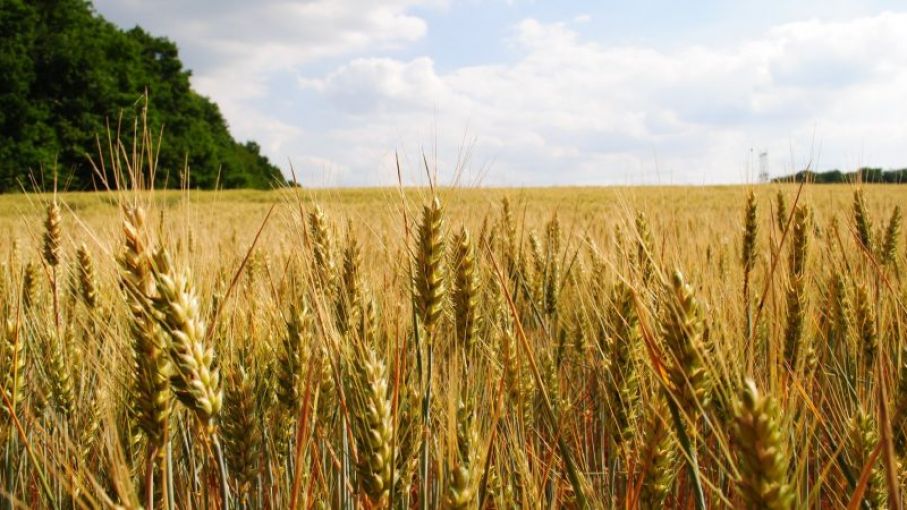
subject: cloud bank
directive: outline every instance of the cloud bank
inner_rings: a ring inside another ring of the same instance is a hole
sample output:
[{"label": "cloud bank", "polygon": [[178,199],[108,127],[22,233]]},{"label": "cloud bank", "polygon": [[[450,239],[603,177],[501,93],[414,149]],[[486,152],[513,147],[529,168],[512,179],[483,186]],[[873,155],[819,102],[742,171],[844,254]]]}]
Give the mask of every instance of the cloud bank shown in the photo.
[{"label": "cloud bank", "polygon": [[[241,3],[208,12],[179,12],[180,21],[149,29],[176,39],[194,70],[194,85],[220,103],[237,137],[258,139],[269,156],[280,164],[290,159],[305,185],[368,185],[395,183],[395,150],[403,155],[407,180],[420,183],[422,152],[438,165],[442,181],[492,185],[687,183],[753,182],[759,151],[768,151],[771,171],[777,174],[804,167],[852,169],[862,164],[894,166],[907,164],[903,147],[907,139],[907,102],[902,100],[907,80],[907,13],[888,12],[836,22],[809,20],[778,25],[755,37],[725,45],[604,45],[579,33],[596,22],[587,15],[569,16],[561,23],[525,18],[503,29],[508,60],[480,65],[450,66],[429,54],[406,55],[430,34],[431,26],[421,14],[426,8],[443,16],[445,3],[339,1],[269,2],[248,7]],[[117,4],[132,15],[146,4]],[[191,9],[173,1],[173,9]]]}]

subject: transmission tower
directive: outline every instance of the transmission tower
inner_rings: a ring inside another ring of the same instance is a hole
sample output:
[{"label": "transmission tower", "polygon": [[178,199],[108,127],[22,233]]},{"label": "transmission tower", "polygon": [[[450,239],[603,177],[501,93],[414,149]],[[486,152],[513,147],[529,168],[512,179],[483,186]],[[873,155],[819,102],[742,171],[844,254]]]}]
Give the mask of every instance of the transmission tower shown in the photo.
[{"label": "transmission tower", "polygon": [[768,162],[768,151],[763,151],[759,153],[759,168],[758,181],[761,183],[766,183],[769,181]]}]

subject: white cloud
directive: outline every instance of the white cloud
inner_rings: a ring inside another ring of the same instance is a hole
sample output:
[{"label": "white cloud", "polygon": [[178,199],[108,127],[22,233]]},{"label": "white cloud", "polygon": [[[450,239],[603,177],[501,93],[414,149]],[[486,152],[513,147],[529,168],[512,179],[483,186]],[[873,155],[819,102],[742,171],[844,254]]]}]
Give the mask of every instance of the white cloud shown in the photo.
[{"label": "white cloud", "polygon": [[[421,152],[437,153],[443,176],[452,177],[465,146],[471,148],[474,175],[483,175],[487,184],[534,184],[676,182],[731,182],[752,179],[751,150],[769,150],[772,168],[777,174],[805,164],[818,155],[820,168],[904,165],[903,146],[907,139],[907,104],[902,99],[907,80],[907,13],[885,13],[836,22],[809,20],[775,26],[761,35],[729,45],[602,45],[581,36],[595,23],[589,15],[564,16],[568,23],[547,23],[528,18],[514,25],[504,41],[510,60],[488,65],[450,66],[442,54],[390,59],[396,50],[411,50],[431,30],[417,6],[447,7],[447,0],[332,0],[244,2],[97,0],[98,9],[122,24],[139,19],[152,33],[163,33],[175,40],[194,69],[193,85],[217,101],[239,139],[256,139],[278,165],[291,158],[299,173],[314,184],[386,184],[396,181],[395,150],[403,153],[407,180],[422,182]],[[298,120],[286,112],[303,112]]]},{"label": "white cloud", "polygon": [[[335,142],[388,149],[402,144],[435,143],[448,165],[452,165],[466,129],[479,140],[474,153],[495,161],[486,179],[489,184],[539,184],[649,182],[733,182],[747,179],[746,164],[751,148],[768,148],[776,173],[807,164],[819,149],[811,146],[814,135],[822,148],[820,166],[851,166],[862,163],[902,165],[902,147],[907,138],[907,104],[901,100],[907,80],[907,14],[887,13],[840,23],[804,22],[777,26],[762,37],[727,48],[692,46],[665,51],[633,46],[607,47],[581,40],[567,25],[525,20],[517,24],[509,41],[521,57],[512,64],[465,67],[438,74],[431,60],[356,59],[321,78],[303,80],[302,85],[331,102],[346,127],[322,134],[321,150],[332,152]],[[348,158],[353,171],[377,163]]]},{"label": "white cloud", "polygon": [[162,33],[179,42],[184,53],[204,53],[205,59],[193,59],[197,71],[203,74],[241,64],[260,69],[289,68],[321,58],[361,50],[396,46],[422,38],[427,30],[426,21],[408,12],[413,6],[440,2],[442,0],[396,0],[377,2],[365,0],[311,0],[305,1],[283,0],[265,0],[257,2],[238,2],[162,0],[151,2],[143,0],[95,0],[97,7],[108,16],[125,24],[138,19],[155,33]]},{"label": "white cloud", "polygon": [[431,108],[446,90],[441,78],[436,74],[432,60],[423,56],[407,63],[385,58],[356,59],[331,73],[323,80],[301,80],[300,84],[322,93],[339,108],[348,113],[362,115],[378,112],[404,111],[413,108]]},{"label": "white cloud", "polygon": [[230,122],[231,130],[241,139],[253,138],[261,140],[263,148],[284,149],[283,141],[291,134],[302,132],[299,128],[267,117],[258,106],[273,93],[275,74],[290,72],[322,59],[349,55],[357,52],[396,48],[423,38],[427,30],[426,21],[408,12],[417,5],[444,5],[444,0],[394,0],[378,2],[367,0],[266,0],[254,2],[241,2],[162,0],[95,0],[96,8],[107,17],[125,26],[131,26],[141,19],[141,25],[153,33],[162,34],[178,42],[184,61],[192,62],[192,85],[203,94],[214,98]]}]

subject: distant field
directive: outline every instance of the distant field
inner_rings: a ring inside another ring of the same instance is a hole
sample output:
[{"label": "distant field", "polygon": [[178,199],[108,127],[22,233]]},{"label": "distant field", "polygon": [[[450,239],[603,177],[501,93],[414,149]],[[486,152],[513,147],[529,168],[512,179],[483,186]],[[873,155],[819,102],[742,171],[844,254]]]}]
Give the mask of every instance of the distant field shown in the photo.
[{"label": "distant field", "polygon": [[[568,246],[575,251],[586,236],[608,247],[617,228],[625,227],[638,211],[645,213],[666,255],[692,258],[694,269],[708,246],[715,257],[721,255],[730,261],[739,256],[739,233],[743,221],[741,208],[749,188],[741,186],[708,187],[644,187],[497,189],[442,189],[440,193],[448,220],[446,230],[453,231],[462,223],[477,233],[484,221],[493,222],[499,213],[501,199],[509,197],[524,239],[532,228],[541,236],[544,225],[556,212]],[[340,235],[350,220],[365,250],[381,249],[395,263],[401,247],[388,241],[404,234],[404,204],[409,222],[415,221],[430,193],[428,189],[408,189],[402,199],[399,190],[392,188],[291,190],[267,191],[193,191],[187,194],[175,191],[155,192],[152,201],[155,225],[161,218],[184,237],[190,229],[195,236],[221,247],[230,240],[229,254],[245,251],[272,206],[275,210],[262,235],[263,251],[272,254],[300,250],[301,236],[297,226],[300,213],[307,213],[312,205],[319,204]],[[101,235],[100,245],[114,244],[120,227],[119,202],[127,196],[102,193],[62,193],[58,196],[64,211],[73,213],[70,228]],[[24,246],[41,247],[41,227],[49,195],[17,195],[0,195],[0,230]],[[805,186],[802,199],[811,206],[818,232],[833,216],[844,222],[851,213],[853,187],[848,185]],[[868,205],[875,216],[883,217],[896,205],[907,202],[907,187],[892,185],[865,186],[873,199]],[[795,184],[755,187],[763,218],[769,217],[776,192],[781,189],[792,201],[799,187]],[[74,230],[73,239],[85,240]]]},{"label": "distant field", "polygon": [[490,508],[579,507],[838,508],[862,499],[872,509],[905,495],[900,463],[907,461],[907,288],[901,275],[907,262],[899,206],[907,201],[907,186],[768,185],[764,186],[499,189],[373,189],[0,195],[0,312],[7,326],[0,337],[0,453],[9,460],[0,471],[0,489],[28,507],[215,507],[230,499],[230,508],[389,508]]},{"label": "distant field", "polygon": [[[478,225],[486,215],[497,214],[502,197],[509,197],[517,212],[531,222],[546,220],[554,212],[576,233],[600,235],[639,210],[646,212],[654,225],[663,224],[670,230],[683,223],[700,222],[697,231],[722,232],[742,221],[739,210],[749,187],[739,186],[710,186],[706,187],[601,187],[490,189],[442,189],[440,193],[446,210],[456,220]],[[275,221],[299,212],[299,203],[304,209],[316,203],[336,219],[355,219],[358,227],[376,234],[395,226],[402,231],[402,204],[406,204],[411,218],[431,193],[426,189],[407,189],[402,200],[398,188],[367,188],[363,189],[292,189],[269,191],[192,191],[187,194],[175,191],[155,192],[152,200],[156,208],[172,216],[171,221],[185,221],[187,200],[195,230],[217,229],[216,236],[235,229],[238,235],[251,235],[270,207],[276,204]],[[0,194],[0,229],[20,234],[32,229],[37,233],[49,195],[33,194]],[[60,193],[59,200],[80,219],[94,228],[117,226],[119,202],[125,196],[105,193]],[[803,197],[821,219],[850,214],[853,187],[849,185],[818,185],[804,187]],[[867,185],[866,189],[874,197],[870,206],[879,213],[907,200],[907,187],[896,185]],[[799,187],[795,184],[756,186],[757,197],[765,203],[764,214],[771,205],[767,202],[780,190],[793,197]]]}]

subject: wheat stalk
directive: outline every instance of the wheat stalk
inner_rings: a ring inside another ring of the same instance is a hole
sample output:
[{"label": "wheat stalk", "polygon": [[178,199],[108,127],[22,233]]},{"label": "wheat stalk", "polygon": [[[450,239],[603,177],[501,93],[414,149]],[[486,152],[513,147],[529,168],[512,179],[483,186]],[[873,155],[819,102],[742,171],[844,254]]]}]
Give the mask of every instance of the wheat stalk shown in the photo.
[{"label": "wheat stalk", "polygon": [[125,207],[123,211],[123,228],[124,242],[123,247],[117,258],[120,270],[120,280],[125,292],[125,299],[129,312],[129,327],[132,338],[132,358],[133,362],[131,406],[134,419],[147,438],[150,450],[159,451],[164,445],[166,428],[172,408],[172,397],[169,380],[172,369],[168,355],[166,341],[161,330],[151,312],[151,301],[157,293],[151,267],[152,259],[147,247],[144,209],[140,207]]}]

